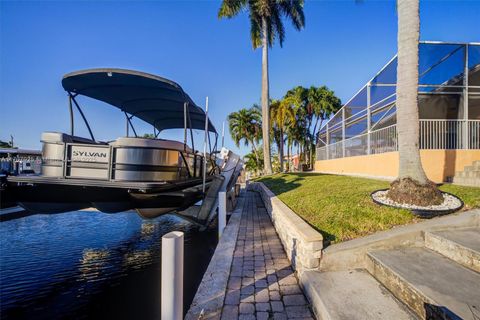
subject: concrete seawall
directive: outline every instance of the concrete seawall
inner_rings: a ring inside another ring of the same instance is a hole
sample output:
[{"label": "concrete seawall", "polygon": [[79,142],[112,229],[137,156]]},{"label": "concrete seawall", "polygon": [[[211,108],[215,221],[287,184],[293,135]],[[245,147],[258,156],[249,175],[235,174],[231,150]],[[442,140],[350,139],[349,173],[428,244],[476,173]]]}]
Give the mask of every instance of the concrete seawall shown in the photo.
[{"label": "concrete seawall", "polygon": [[207,319],[220,319],[227,289],[228,282],[230,274],[230,270],[238,234],[245,196],[241,195],[238,199],[236,206],[220,239],[214,254],[198,288],[196,294],[188,312],[185,317],[186,320]]}]

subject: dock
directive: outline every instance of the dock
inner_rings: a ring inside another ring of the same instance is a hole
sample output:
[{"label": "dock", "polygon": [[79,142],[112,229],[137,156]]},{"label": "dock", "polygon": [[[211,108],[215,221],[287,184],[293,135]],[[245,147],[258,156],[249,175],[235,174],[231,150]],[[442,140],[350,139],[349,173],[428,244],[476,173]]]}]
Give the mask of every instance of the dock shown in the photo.
[{"label": "dock", "polygon": [[269,216],[262,200],[257,192],[242,190],[237,206],[231,217],[209,266],[205,274],[186,318],[193,319],[314,319],[307,300],[302,291],[297,278]]}]

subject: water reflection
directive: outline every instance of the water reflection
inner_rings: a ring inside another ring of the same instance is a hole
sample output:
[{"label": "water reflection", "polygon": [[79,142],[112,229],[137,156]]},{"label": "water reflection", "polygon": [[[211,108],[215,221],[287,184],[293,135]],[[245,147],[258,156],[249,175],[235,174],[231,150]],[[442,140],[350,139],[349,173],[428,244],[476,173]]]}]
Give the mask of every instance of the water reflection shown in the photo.
[{"label": "water reflection", "polygon": [[77,212],[56,215],[35,215],[0,223],[0,291],[1,319],[28,319],[77,318],[153,319],[159,317],[160,291],[160,264],[161,236],[173,230],[185,231],[185,306],[189,305],[216,245],[216,231],[200,232],[192,225],[174,216],[165,216],[152,220],[143,220],[131,212],[111,215],[95,212]]},{"label": "water reflection", "polygon": [[109,252],[106,250],[84,249],[83,255],[80,261],[79,271],[80,273],[80,281],[82,280],[86,281],[94,279],[100,275],[102,268],[106,266],[108,262]]},{"label": "water reflection", "polygon": [[146,237],[150,236],[154,233],[155,229],[155,224],[151,223],[147,223],[143,222],[141,226],[141,231],[142,237]]},{"label": "water reflection", "polygon": [[137,269],[151,262],[153,254],[154,253],[150,250],[139,250],[137,251],[129,252],[125,254],[123,264],[125,267],[129,267]]}]

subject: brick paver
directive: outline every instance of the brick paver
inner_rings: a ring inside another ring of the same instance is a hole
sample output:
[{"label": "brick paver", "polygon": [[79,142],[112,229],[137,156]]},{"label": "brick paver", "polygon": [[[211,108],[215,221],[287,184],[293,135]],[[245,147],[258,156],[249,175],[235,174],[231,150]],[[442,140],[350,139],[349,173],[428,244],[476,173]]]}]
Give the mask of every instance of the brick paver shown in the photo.
[{"label": "brick paver", "polygon": [[259,195],[254,192],[246,192],[246,197],[243,209],[236,246],[234,253],[228,286],[221,319],[313,319],[313,316],[304,297],[290,263]]}]

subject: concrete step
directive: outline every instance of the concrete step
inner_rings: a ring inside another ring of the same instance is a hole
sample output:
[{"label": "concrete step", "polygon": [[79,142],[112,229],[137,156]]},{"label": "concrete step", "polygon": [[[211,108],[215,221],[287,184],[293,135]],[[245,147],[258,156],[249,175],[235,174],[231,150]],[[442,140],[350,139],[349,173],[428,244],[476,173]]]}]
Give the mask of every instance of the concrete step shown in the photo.
[{"label": "concrete step", "polygon": [[425,246],[430,249],[439,253],[458,263],[475,271],[480,272],[480,228],[476,228],[454,229],[450,230],[430,232],[425,232]]},{"label": "concrete step", "polygon": [[351,320],[362,319],[416,319],[415,315],[404,305],[399,301],[383,286],[376,280],[364,269],[355,269],[357,270],[328,272],[306,271],[302,276],[301,280],[307,295],[314,301],[310,301],[313,308],[318,319],[326,320],[335,319]]},{"label": "concrete step", "polygon": [[459,176],[455,176],[453,179],[453,183],[455,184],[467,186],[480,187],[480,179],[478,178],[468,178]]},{"label": "concrete step", "polygon": [[464,174],[465,177],[470,178],[479,178],[480,180],[480,171],[465,171]]},{"label": "concrete step", "polygon": [[470,166],[466,166],[464,167],[464,171],[469,172],[480,172],[480,166],[474,165]]},{"label": "concrete step", "polygon": [[480,162],[476,161],[474,161],[471,166],[465,166],[465,167],[463,171],[480,171]]},{"label": "concrete step", "polygon": [[480,178],[480,171],[461,171],[463,172],[459,172],[454,176],[458,177],[467,178]]},{"label": "concrete step", "polygon": [[413,247],[373,252],[368,253],[370,260],[368,268],[372,275],[394,294],[397,298],[407,305],[422,319],[470,319],[474,320],[480,318],[480,274],[464,267],[441,255],[426,248],[418,248]]}]

